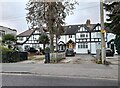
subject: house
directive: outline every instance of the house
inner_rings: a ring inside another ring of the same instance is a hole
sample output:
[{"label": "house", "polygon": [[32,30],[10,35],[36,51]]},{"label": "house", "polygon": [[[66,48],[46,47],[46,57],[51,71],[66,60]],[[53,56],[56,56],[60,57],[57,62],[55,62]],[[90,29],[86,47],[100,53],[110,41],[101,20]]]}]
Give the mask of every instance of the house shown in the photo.
[{"label": "house", "polygon": [[[101,27],[99,23],[97,24],[90,24],[90,26],[85,25],[87,24],[73,25],[69,25],[65,27],[65,32],[64,34],[59,37],[61,37],[58,42],[59,49],[60,51],[64,51],[68,48],[73,48],[76,53],[81,54],[88,54],[86,53],[96,54],[96,50],[101,48]],[[113,40],[115,37],[115,35],[111,33],[105,33],[105,37],[106,47],[108,48],[115,49],[114,43]],[[115,52],[116,54],[116,49]]]},{"label": "house", "polygon": [[4,34],[2,35],[7,34],[12,34],[16,36],[17,32],[17,30],[9,28],[8,27],[0,26],[0,33]]},{"label": "house", "polygon": [[[91,28],[87,27],[86,24],[82,24],[80,25],[71,25],[67,26],[67,28],[64,34],[64,35],[61,36],[61,40],[60,38],[58,45],[59,43],[59,48],[60,50],[63,49],[62,47],[65,47],[65,49],[68,48],[73,48],[76,53],[84,53],[84,54],[89,52],[94,54],[96,53],[96,49],[100,48],[101,39],[101,35],[100,30],[101,30],[100,28],[100,24],[91,24]],[[107,37],[105,35],[105,41],[107,41]],[[63,46],[62,45],[61,43],[63,43]]]},{"label": "house", "polygon": [[[57,38],[58,42],[57,43],[59,52],[60,51],[64,51],[68,48],[73,48],[76,53],[81,54],[88,54],[86,53],[96,54],[96,49],[100,49],[101,47],[101,27],[99,23],[95,24],[93,24],[87,25],[86,24],[72,25],[64,26],[64,34],[60,35],[60,38]],[[42,33],[37,29],[29,29],[31,30],[26,30],[26,31],[21,33],[18,35],[17,36],[18,41],[17,42],[19,46],[20,44],[23,50],[24,50],[28,47],[33,47],[37,49],[42,48],[43,50],[43,45],[39,43],[39,40],[38,42],[39,37]],[[111,48],[110,45],[111,47],[111,42],[110,42],[113,38],[114,40],[115,35],[110,33],[105,33],[105,38],[106,46]],[[56,38],[54,35],[54,49],[56,46]],[[49,32],[47,32],[46,33],[49,37]]]},{"label": "house", "polygon": [[[45,34],[49,36],[49,33],[45,30],[47,29],[43,29],[43,31],[39,30],[41,29],[36,28],[34,29],[30,29],[23,32],[17,35],[17,46],[23,51],[27,49],[28,48],[32,47],[38,50],[41,48],[42,50],[43,48],[43,43],[42,45],[39,41],[39,37],[40,37],[42,33],[47,33]],[[54,38],[54,40],[55,40],[55,39]],[[55,44],[55,41],[54,42]]]},{"label": "house", "polygon": [[2,26],[0,26],[0,40],[2,40],[2,36],[6,34],[11,34],[15,36],[16,36],[17,32],[17,30],[6,27]]},{"label": "house", "polygon": [[30,29],[28,30],[27,30],[17,35],[17,44],[20,49],[21,47],[21,50],[25,50],[30,47],[38,48],[42,45],[40,44],[39,43],[38,39],[41,34],[41,32],[37,29]]}]

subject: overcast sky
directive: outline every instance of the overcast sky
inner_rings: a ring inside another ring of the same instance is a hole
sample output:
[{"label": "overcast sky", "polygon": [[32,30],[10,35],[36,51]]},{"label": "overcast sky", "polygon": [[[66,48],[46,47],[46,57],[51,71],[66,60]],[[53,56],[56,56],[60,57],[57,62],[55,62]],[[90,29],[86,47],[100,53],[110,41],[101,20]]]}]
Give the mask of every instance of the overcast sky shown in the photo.
[{"label": "overcast sky", "polygon": [[[15,29],[17,30],[18,34],[28,29],[28,26],[26,20],[26,12],[25,7],[26,9],[26,2],[27,4],[28,0],[22,0],[18,2],[18,0],[0,0],[0,25],[3,26],[4,26]],[[92,23],[99,23],[100,21],[100,10],[99,6],[100,8],[99,0],[79,0],[79,4],[80,3],[77,7],[76,5],[76,9],[74,10],[74,14],[67,17],[66,20],[67,25],[76,24],[82,24],[86,23],[86,20],[89,19],[90,19]]]}]

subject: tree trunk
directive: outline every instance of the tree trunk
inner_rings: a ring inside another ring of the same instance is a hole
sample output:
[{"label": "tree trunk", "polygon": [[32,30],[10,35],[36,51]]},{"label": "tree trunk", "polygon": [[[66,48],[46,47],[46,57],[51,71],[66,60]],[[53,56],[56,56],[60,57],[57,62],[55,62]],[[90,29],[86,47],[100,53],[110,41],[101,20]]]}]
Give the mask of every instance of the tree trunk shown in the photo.
[{"label": "tree trunk", "polygon": [[58,46],[57,41],[58,43],[57,38],[57,34],[56,36],[56,52],[58,52]]},{"label": "tree trunk", "polygon": [[51,31],[50,34],[50,50],[52,54],[54,51],[54,41],[53,43],[54,39],[54,35]]},{"label": "tree trunk", "polygon": [[54,50],[54,42],[53,44],[54,36],[54,35],[51,31],[50,33],[50,50],[51,56],[50,54],[50,59],[53,59],[55,57],[53,56]]},{"label": "tree trunk", "polygon": [[53,58],[54,46],[54,41],[53,43],[54,39],[53,26],[54,23],[52,19],[53,18],[53,14],[51,10],[52,8],[51,4],[53,3],[50,3],[49,6],[49,14],[48,27],[49,32],[50,36],[50,48],[51,56],[51,60]]},{"label": "tree trunk", "polygon": [[43,44],[43,49],[45,52],[45,44]]}]

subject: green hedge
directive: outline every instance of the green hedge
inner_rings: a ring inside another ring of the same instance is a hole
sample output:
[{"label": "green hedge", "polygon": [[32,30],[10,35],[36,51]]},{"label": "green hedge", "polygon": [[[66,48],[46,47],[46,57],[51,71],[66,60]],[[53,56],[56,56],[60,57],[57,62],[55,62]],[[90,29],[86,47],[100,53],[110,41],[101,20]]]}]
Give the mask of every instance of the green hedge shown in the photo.
[{"label": "green hedge", "polygon": [[5,63],[11,63],[20,61],[25,60],[27,60],[27,58],[28,60],[27,55],[28,57],[27,52],[18,52],[11,49],[6,48],[2,46],[0,46],[0,52],[1,50],[0,54],[1,52],[0,62]]}]

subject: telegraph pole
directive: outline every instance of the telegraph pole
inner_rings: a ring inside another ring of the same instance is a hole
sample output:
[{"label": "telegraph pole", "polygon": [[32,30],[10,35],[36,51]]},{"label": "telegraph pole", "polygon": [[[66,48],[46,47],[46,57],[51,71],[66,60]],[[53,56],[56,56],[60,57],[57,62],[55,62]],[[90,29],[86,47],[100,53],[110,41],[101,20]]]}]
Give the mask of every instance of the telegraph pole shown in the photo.
[{"label": "telegraph pole", "polygon": [[104,23],[104,17],[103,4],[103,0],[100,0],[100,11],[101,25],[101,57],[102,63],[103,65],[105,60],[106,62],[106,47],[105,40],[105,36]]}]

